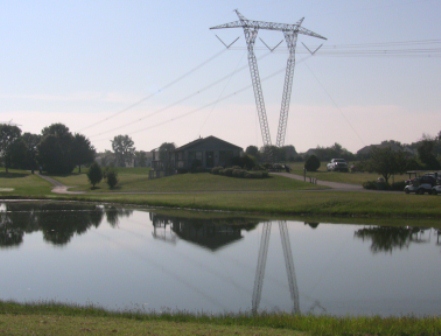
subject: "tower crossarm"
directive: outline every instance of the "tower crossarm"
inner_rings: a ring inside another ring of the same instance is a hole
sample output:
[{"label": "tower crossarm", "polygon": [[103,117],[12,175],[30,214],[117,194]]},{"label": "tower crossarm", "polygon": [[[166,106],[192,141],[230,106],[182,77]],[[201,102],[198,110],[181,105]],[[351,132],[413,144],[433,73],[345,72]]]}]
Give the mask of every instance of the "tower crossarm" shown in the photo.
[{"label": "tower crossarm", "polygon": [[[304,17],[294,24],[277,23],[271,22],[257,21],[245,19],[241,19],[241,20],[223,24],[209,28],[212,29],[236,28],[263,29],[268,30],[289,31],[293,31],[299,34],[311,36],[325,40],[328,39],[312,31],[305,28],[301,27]],[[241,14],[236,11],[236,13]]]}]

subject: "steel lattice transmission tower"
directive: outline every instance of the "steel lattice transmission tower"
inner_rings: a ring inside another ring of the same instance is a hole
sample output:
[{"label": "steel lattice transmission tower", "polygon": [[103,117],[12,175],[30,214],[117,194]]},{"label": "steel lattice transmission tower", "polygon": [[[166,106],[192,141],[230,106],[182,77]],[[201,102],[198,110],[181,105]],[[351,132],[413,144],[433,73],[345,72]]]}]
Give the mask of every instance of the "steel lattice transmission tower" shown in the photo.
[{"label": "steel lattice transmission tower", "polygon": [[287,63],[282,99],[277,136],[276,141],[276,146],[280,147],[284,145],[288,115],[292,89],[292,84],[294,75],[295,59],[295,50],[298,34],[311,36],[326,40],[326,38],[302,27],[301,27],[304,17],[294,24],[289,24],[268,22],[247,20],[238,10],[234,10],[239,17],[239,21],[235,21],[210,28],[211,29],[236,28],[243,28],[247,44],[248,58],[254,93],[257,111],[258,113],[261,131],[264,146],[270,146],[272,145],[268,122],[257,62],[254,52],[254,45],[259,29],[273,30],[282,31],[289,50],[289,55]]}]

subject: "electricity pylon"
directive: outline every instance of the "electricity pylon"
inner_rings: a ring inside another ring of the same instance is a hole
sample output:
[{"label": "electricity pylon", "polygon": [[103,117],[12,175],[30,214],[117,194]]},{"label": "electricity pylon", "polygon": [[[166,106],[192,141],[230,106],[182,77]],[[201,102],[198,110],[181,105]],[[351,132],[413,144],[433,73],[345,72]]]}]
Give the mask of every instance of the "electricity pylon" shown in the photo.
[{"label": "electricity pylon", "polygon": [[247,44],[248,59],[255,99],[260,125],[263,143],[264,146],[272,146],[270,133],[268,125],[266,110],[261,84],[257,62],[254,52],[254,45],[259,29],[273,30],[282,31],[284,35],[288,48],[289,52],[285,76],[277,136],[276,141],[276,146],[280,147],[284,145],[288,115],[292,89],[292,83],[294,75],[295,57],[295,50],[298,34],[311,36],[326,40],[326,38],[300,26],[305,18],[300,19],[297,23],[293,24],[276,23],[270,22],[247,20],[238,10],[234,10],[239,17],[239,21],[235,21],[210,28],[211,29],[236,28],[243,28]]}]

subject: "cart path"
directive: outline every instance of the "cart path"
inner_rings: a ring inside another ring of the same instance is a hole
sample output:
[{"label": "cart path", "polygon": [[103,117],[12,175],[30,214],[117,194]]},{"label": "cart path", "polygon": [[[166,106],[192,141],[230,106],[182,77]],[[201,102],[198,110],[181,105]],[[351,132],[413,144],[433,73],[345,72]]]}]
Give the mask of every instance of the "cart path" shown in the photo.
[{"label": "cart path", "polygon": [[[317,184],[320,185],[326,186],[336,190],[353,191],[367,191],[360,185],[358,185],[346,183],[332,182],[328,181],[317,180]],[[301,181],[304,181],[304,177],[305,176],[288,173],[281,172],[279,173],[271,173],[271,175],[276,175],[285,177]],[[306,181],[310,180],[308,179],[310,178],[306,177]]]},{"label": "cart path", "polygon": [[86,192],[78,191],[71,191],[67,190],[72,187],[71,186],[67,186],[56,180],[46,175],[39,174],[36,170],[35,174],[39,176],[45,180],[53,185],[53,189],[51,190],[53,193],[60,194],[65,194],[76,195],[83,194]]}]

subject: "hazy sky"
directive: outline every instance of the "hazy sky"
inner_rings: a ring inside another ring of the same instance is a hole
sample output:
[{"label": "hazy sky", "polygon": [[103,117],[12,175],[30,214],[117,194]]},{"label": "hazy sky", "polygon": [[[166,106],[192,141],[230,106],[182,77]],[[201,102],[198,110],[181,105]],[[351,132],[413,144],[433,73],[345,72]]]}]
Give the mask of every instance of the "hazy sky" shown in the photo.
[{"label": "hazy sky", "polygon": [[[238,9],[248,19],[273,22],[294,23],[304,16],[303,27],[329,38],[325,41],[299,34],[293,88],[285,144],[294,145],[299,152],[318,146],[330,146],[336,142],[353,152],[367,145],[391,139],[407,143],[419,140],[423,134],[436,135],[441,129],[441,0],[340,0],[336,1],[258,0],[203,0],[177,1],[123,0],[21,1],[5,0],[0,2],[0,33],[2,39],[0,89],[0,122],[12,121],[20,126],[23,132],[40,133],[42,128],[56,122],[64,123],[71,131],[85,134],[98,150],[111,149],[111,139],[120,133],[132,136],[137,150],[151,150],[168,141],[180,146],[199,137],[213,135],[245,148],[249,145],[263,145],[248,66],[245,40],[242,29],[209,30],[210,27],[237,20],[234,9]],[[259,39],[256,50],[272,139],[275,143],[287,54],[285,41],[271,54]],[[284,38],[281,32],[260,30],[259,36],[272,48]],[[301,42],[314,49],[323,42],[323,47],[312,58]],[[228,43],[241,37],[228,51],[215,36]]]}]

